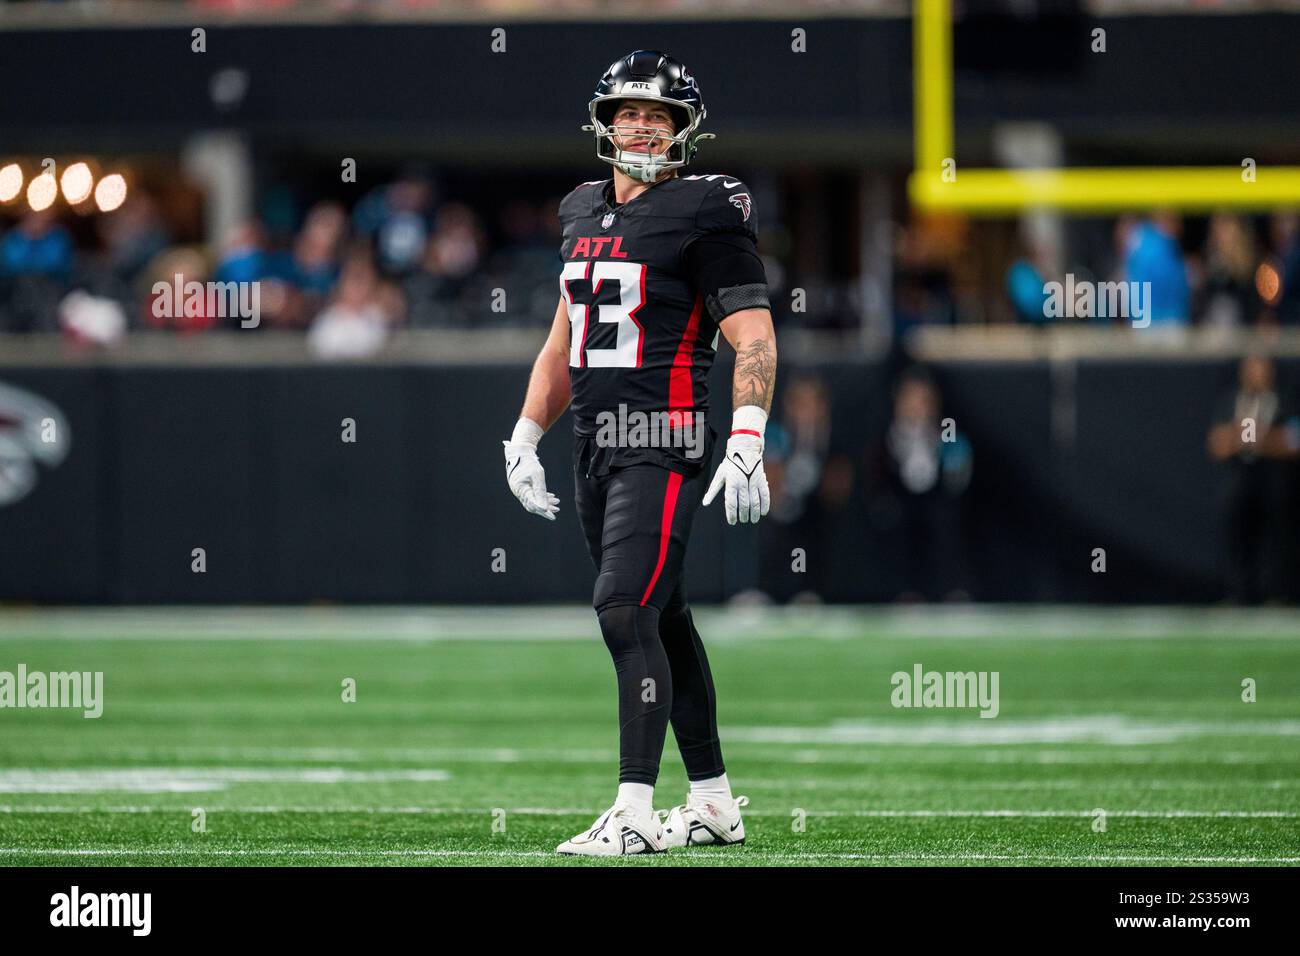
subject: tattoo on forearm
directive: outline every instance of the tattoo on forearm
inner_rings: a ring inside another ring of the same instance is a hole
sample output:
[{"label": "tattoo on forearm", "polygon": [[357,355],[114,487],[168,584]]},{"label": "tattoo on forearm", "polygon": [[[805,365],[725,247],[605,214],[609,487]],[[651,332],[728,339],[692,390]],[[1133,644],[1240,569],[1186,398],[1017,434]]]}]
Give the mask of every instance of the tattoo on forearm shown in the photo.
[{"label": "tattoo on forearm", "polygon": [[770,412],[776,368],[775,354],[771,344],[768,339],[756,339],[743,347],[737,354],[733,383],[733,408],[749,405],[759,406],[766,412]]}]

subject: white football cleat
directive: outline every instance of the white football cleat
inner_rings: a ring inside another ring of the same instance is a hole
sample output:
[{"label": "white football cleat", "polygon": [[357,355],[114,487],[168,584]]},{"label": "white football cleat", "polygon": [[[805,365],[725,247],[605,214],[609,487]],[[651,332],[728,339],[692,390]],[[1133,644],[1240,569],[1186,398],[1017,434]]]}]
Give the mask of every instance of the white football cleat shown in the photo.
[{"label": "white football cleat", "polygon": [[612,856],[662,852],[666,849],[660,819],[654,811],[639,813],[630,805],[617,803],[596,820],[592,827],[559,845],[556,853],[570,855]]},{"label": "white football cleat", "polygon": [[745,832],[739,809],[749,804],[748,796],[741,796],[731,801],[729,806],[720,804],[714,801],[689,795],[686,804],[674,807],[668,813],[663,828],[663,841],[666,848],[699,845],[735,845],[745,843]]}]

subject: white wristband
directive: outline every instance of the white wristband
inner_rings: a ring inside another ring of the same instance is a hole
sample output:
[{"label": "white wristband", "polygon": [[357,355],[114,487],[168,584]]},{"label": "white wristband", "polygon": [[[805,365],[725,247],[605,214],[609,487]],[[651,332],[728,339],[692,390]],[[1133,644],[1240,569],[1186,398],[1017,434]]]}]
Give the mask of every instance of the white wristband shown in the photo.
[{"label": "white wristband", "polygon": [[526,417],[520,417],[515,426],[511,439],[511,443],[527,443],[536,448],[544,432],[540,425]]},{"label": "white wristband", "polygon": [[762,408],[752,405],[747,405],[734,409],[733,416],[731,435],[744,434],[763,438],[768,416]]}]

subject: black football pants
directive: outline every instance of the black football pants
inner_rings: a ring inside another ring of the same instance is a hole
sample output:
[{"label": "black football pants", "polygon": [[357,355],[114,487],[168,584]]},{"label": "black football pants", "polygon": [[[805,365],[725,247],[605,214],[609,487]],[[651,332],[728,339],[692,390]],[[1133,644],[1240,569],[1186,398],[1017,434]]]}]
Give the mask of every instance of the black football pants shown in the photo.
[{"label": "black football pants", "polygon": [[681,571],[691,523],[712,473],[706,468],[691,478],[654,464],[642,463],[610,469],[607,474],[588,476],[575,456],[575,506],[597,573],[593,601],[605,642],[614,660],[619,694],[620,752],[619,782],[655,784],[668,723],[672,725],[690,781],[721,775],[724,771],[717,730],[715,692],[707,658],[686,600]]}]

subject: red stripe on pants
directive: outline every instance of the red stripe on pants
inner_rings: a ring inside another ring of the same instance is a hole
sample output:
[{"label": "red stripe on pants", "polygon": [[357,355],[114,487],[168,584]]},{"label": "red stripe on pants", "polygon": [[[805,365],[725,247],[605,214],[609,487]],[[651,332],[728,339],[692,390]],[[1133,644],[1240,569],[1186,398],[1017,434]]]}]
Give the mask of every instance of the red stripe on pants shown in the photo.
[{"label": "red stripe on pants", "polygon": [[645,606],[658,580],[665,563],[671,534],[672,520],[679,491],[682,481],[682,476],[675,472],[669,472],[662,510],[659,551],[657,563],[639,606]]}]

